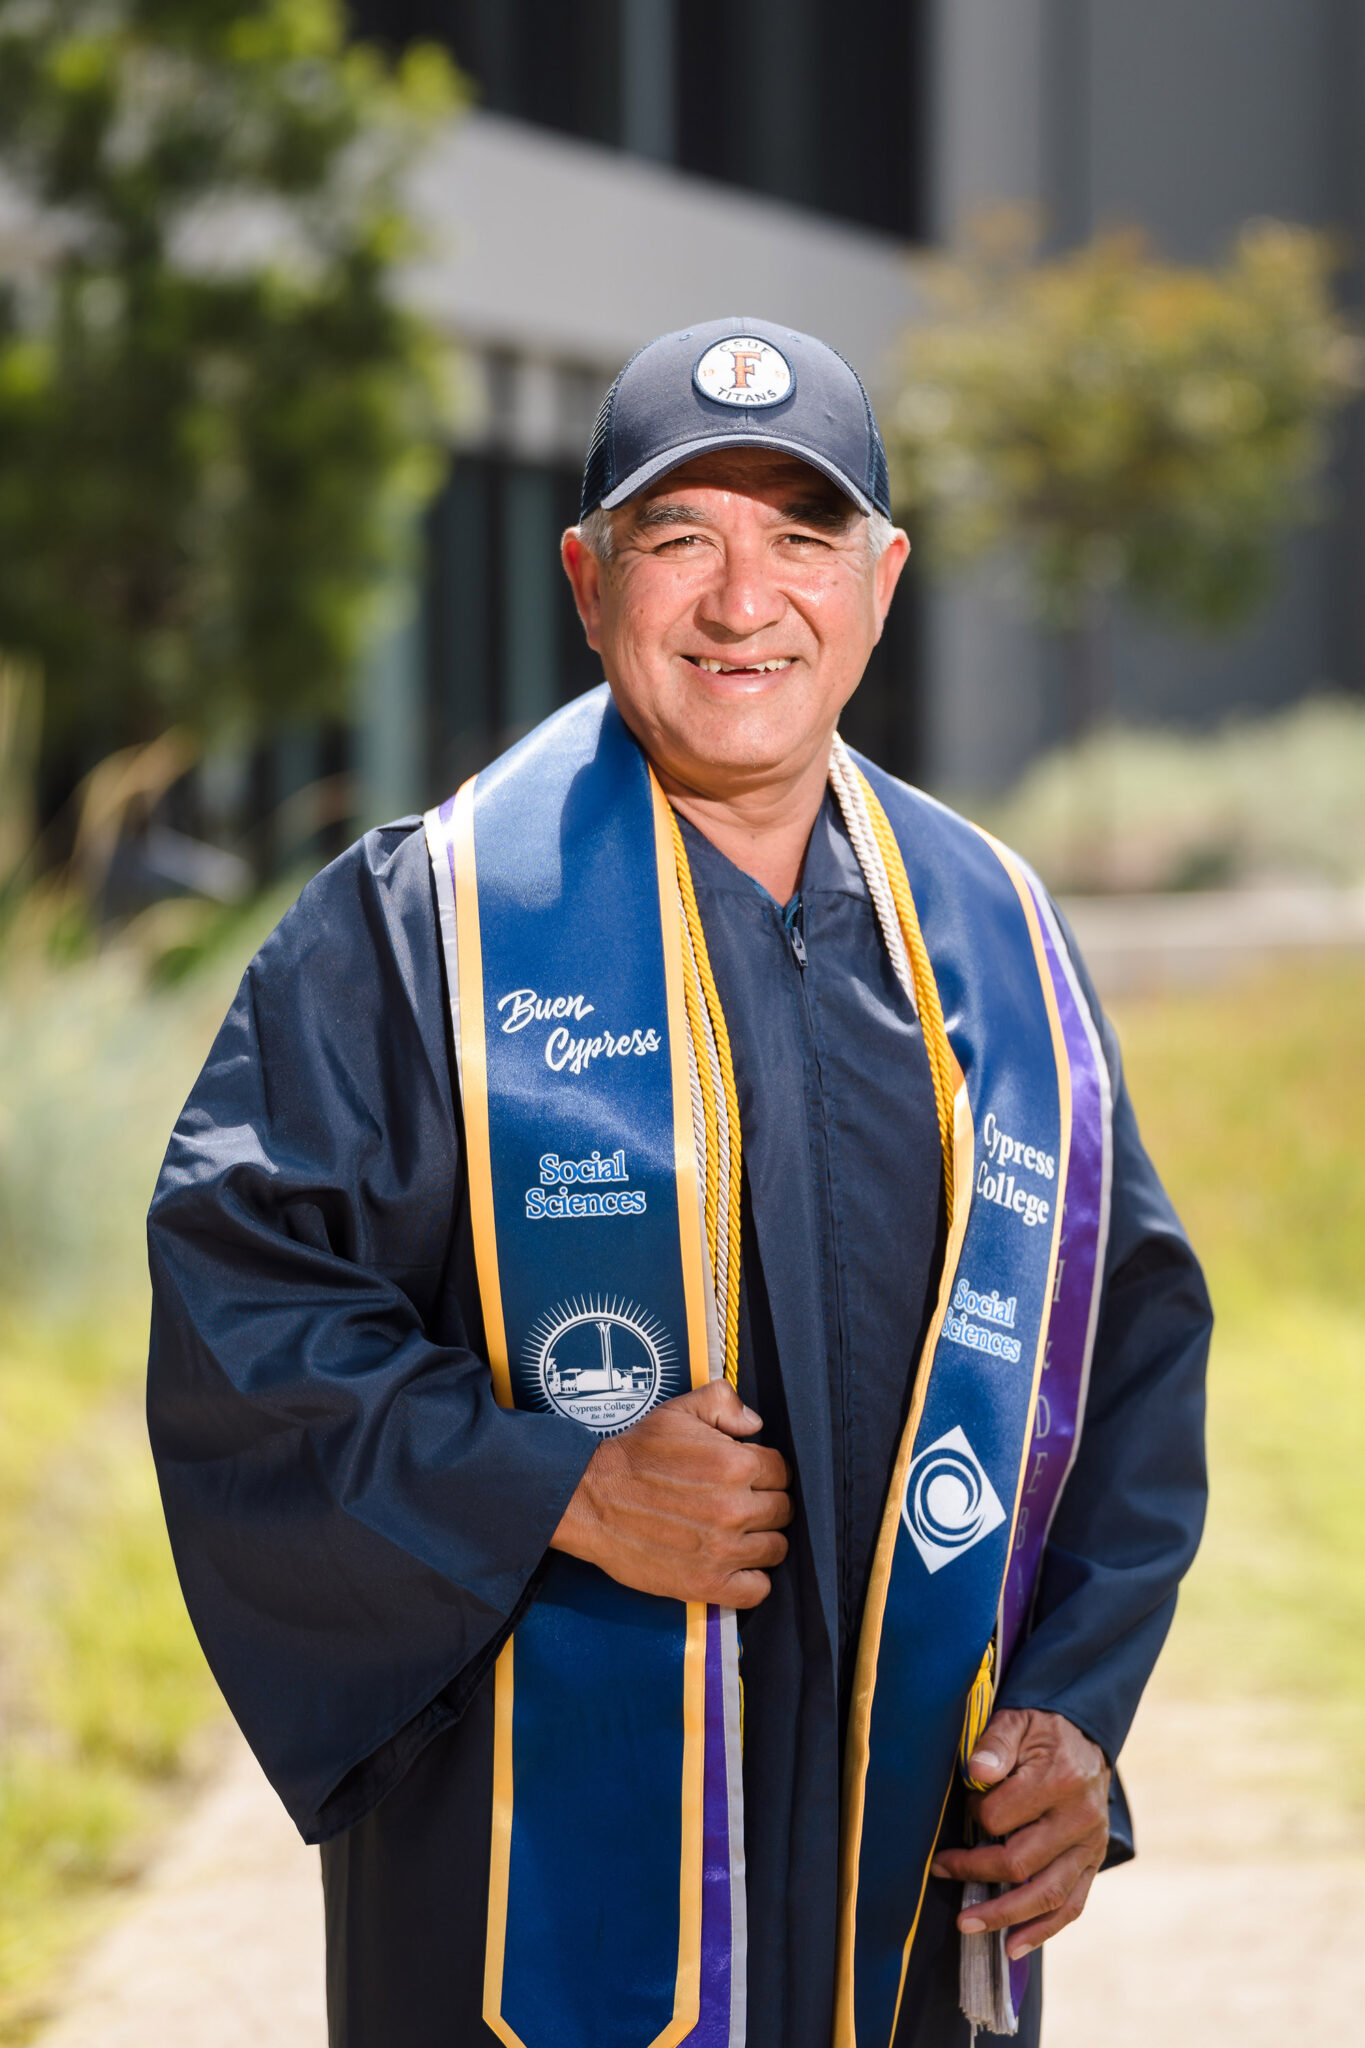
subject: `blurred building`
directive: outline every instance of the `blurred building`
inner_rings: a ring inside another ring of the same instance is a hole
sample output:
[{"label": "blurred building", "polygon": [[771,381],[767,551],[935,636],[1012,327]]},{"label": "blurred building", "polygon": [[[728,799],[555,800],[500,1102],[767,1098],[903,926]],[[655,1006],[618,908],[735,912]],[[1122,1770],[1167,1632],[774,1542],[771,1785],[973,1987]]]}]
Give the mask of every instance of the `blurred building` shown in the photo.
[{"label": "blurred building", "polygon": [[[434,239],[409,288],[464,348],[468,402],[448,481],[426,524],[423,592],[367,676],[359,733],[365,813],[372,818],[441,794],[534,720],[597,678],[554,556],[558,532],[573,517],[583,448],[600,394],[624,358],[652,333],[733,310],[817,331],[848,355],[874,387],[885,384],[897,333],[915,313],[906,250],[948,238],[974,208],[1009,198],[1039,202],[1055,247],[1081,241],[1106,223],[1141,221],[1175,258],[1213,259],[1248,215],[1272,214],[1365,232],[1365,9],[1351,0],[873,0],[749,0],[722,12],[672,0],[352,0],[357,32],[394,44],[427,37],[447,43],[476,89],[477,105],[423,169],[416,198]],[[986,589],[929,592],[911,582],[844,728],[892,769],[959,790],[998,787],[1061,728],[1057,651]],[[1365,451],[1354,428],[1339,464],[1332,521],[1289,546],[1278,599],[1254,630],[1232,643],[1193,644],[1126,628],[1116,663],[1118,706],[1128,718],[1210,720],[1233,708],[1279,704],[1325,684],[1365,684],[1365,607],[1354,562],[1365,499]]]}]

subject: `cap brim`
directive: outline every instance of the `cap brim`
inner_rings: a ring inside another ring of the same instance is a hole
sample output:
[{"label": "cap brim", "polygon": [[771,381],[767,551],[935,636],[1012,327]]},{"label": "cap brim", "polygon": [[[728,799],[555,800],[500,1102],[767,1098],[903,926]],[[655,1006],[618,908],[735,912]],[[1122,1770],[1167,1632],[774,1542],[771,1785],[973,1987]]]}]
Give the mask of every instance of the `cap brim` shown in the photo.
[{"label": "cap brim", "polygon": [[713,433],[663,451],[635,469],[599,501],[602,509],[612,510],[634,496],[656,479],[681,465],[696,455],[727,448],[774,449],[793,455],[823,474],[865,514],[870,516],[876,508],[861,487],[828,458],[795,440],[751,429],[747,432]]}]

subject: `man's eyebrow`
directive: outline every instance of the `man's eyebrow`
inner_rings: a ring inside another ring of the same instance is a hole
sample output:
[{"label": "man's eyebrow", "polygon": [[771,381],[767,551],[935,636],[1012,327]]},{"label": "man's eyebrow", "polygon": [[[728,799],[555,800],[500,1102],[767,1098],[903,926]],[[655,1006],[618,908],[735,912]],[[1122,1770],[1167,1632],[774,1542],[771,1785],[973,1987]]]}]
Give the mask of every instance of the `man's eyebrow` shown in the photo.
[{"label": "man's eyebrow", "polygon": [[857,515],[857,508],[848,500],[840,496],[822,496],[815,498],[791,501],[784,506],[782,516],[789,521],[827,531],[841,532],[849,526]]},{"label": "man's eyebrow", "polygon": [[634,524],[637,530],[680,524],[699,524],[704,525],[712,523],[706,514],[698,508],[681,502],[660,502],[647,505],[635,513]]}]

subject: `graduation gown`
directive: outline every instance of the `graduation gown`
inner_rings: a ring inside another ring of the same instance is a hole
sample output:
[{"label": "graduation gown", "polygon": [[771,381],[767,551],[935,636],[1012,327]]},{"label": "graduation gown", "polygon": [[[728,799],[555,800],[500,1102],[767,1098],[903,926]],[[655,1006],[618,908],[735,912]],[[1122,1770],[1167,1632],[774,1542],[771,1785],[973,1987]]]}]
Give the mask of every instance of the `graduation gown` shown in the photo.
[{"label": "graduation gown", "polygon": [[[148,1413],[173,1547],[192,1618],[233,1711],[304,1837],[323,1844],[332,2048],[447,2048],[495,2041],[481,2017],[490,1817],[493,1660],[535,1590],[548,1543],[596,1441],[571,1420],[495,1406],[483,1346],[427,848],[415,819],[369,834],[308,886],[251,966],[172,1139],[149,1219],[154,1308]],[[749,1936],[749,2048],[829,2048],[833,1987],[841,1745],[857,1634],[876,1533],[940,1261],[940,1151],[930,1077],[914,1017],[891,971],[856,859],[828,799],[814,830],[798,897],[781,907],[697,833],[684,827],[714,972],[730,1028],[744,1147],[741,1390],[793,1467],[797,1517],[768,1601],[741,1618]],[[999,1704],[1059,1711],[1116,1757],[1169,1624],[1203,1513],[1202,1386],[1210,1313],[1198,1266],[1139,1141],[1112,1031],[1101,1025],[1115,1094],[1113,1214],[1085,1431],[1046,1550],[1032,1625],[1004,1677]],[[956,2005],[956,1886],[931,1880],[896,2039],[899,2048],[956,2048],[968,2039]],[[1116,1779],[1111,1859],[1131,1855],[1131,1828]],[[1038,1969],[1020,2035],[1037,2040]]]}]

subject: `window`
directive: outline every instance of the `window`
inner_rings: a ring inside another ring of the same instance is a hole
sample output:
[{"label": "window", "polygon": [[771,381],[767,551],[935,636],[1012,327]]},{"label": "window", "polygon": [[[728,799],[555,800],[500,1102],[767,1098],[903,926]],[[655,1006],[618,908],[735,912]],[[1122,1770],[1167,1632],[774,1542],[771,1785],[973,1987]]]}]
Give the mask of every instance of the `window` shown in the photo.
[{"label": "window", "polygon": [[699,174],[915,240],[923,233],[925,176],[922,104],[927,38],[928,0],[858,0],[857,6],[833,7],[825,0],[747,0],[731,17],[675,0],[356,0],[351,12],[358,32],[396,46],[418,37],[439,40],[451,48],[488,108],[600,144],[667,161]]},{"label": "window", "polygon": [[577,519],[580,477],[577,465],[511,459],[503,455],[456,453],[445,487],[427,514],[424,645],[429,745],[427,781],[444,794],[558,706],[602,680],[600,664],[585,642],[568,583],[557,560],[559,535]]}]

